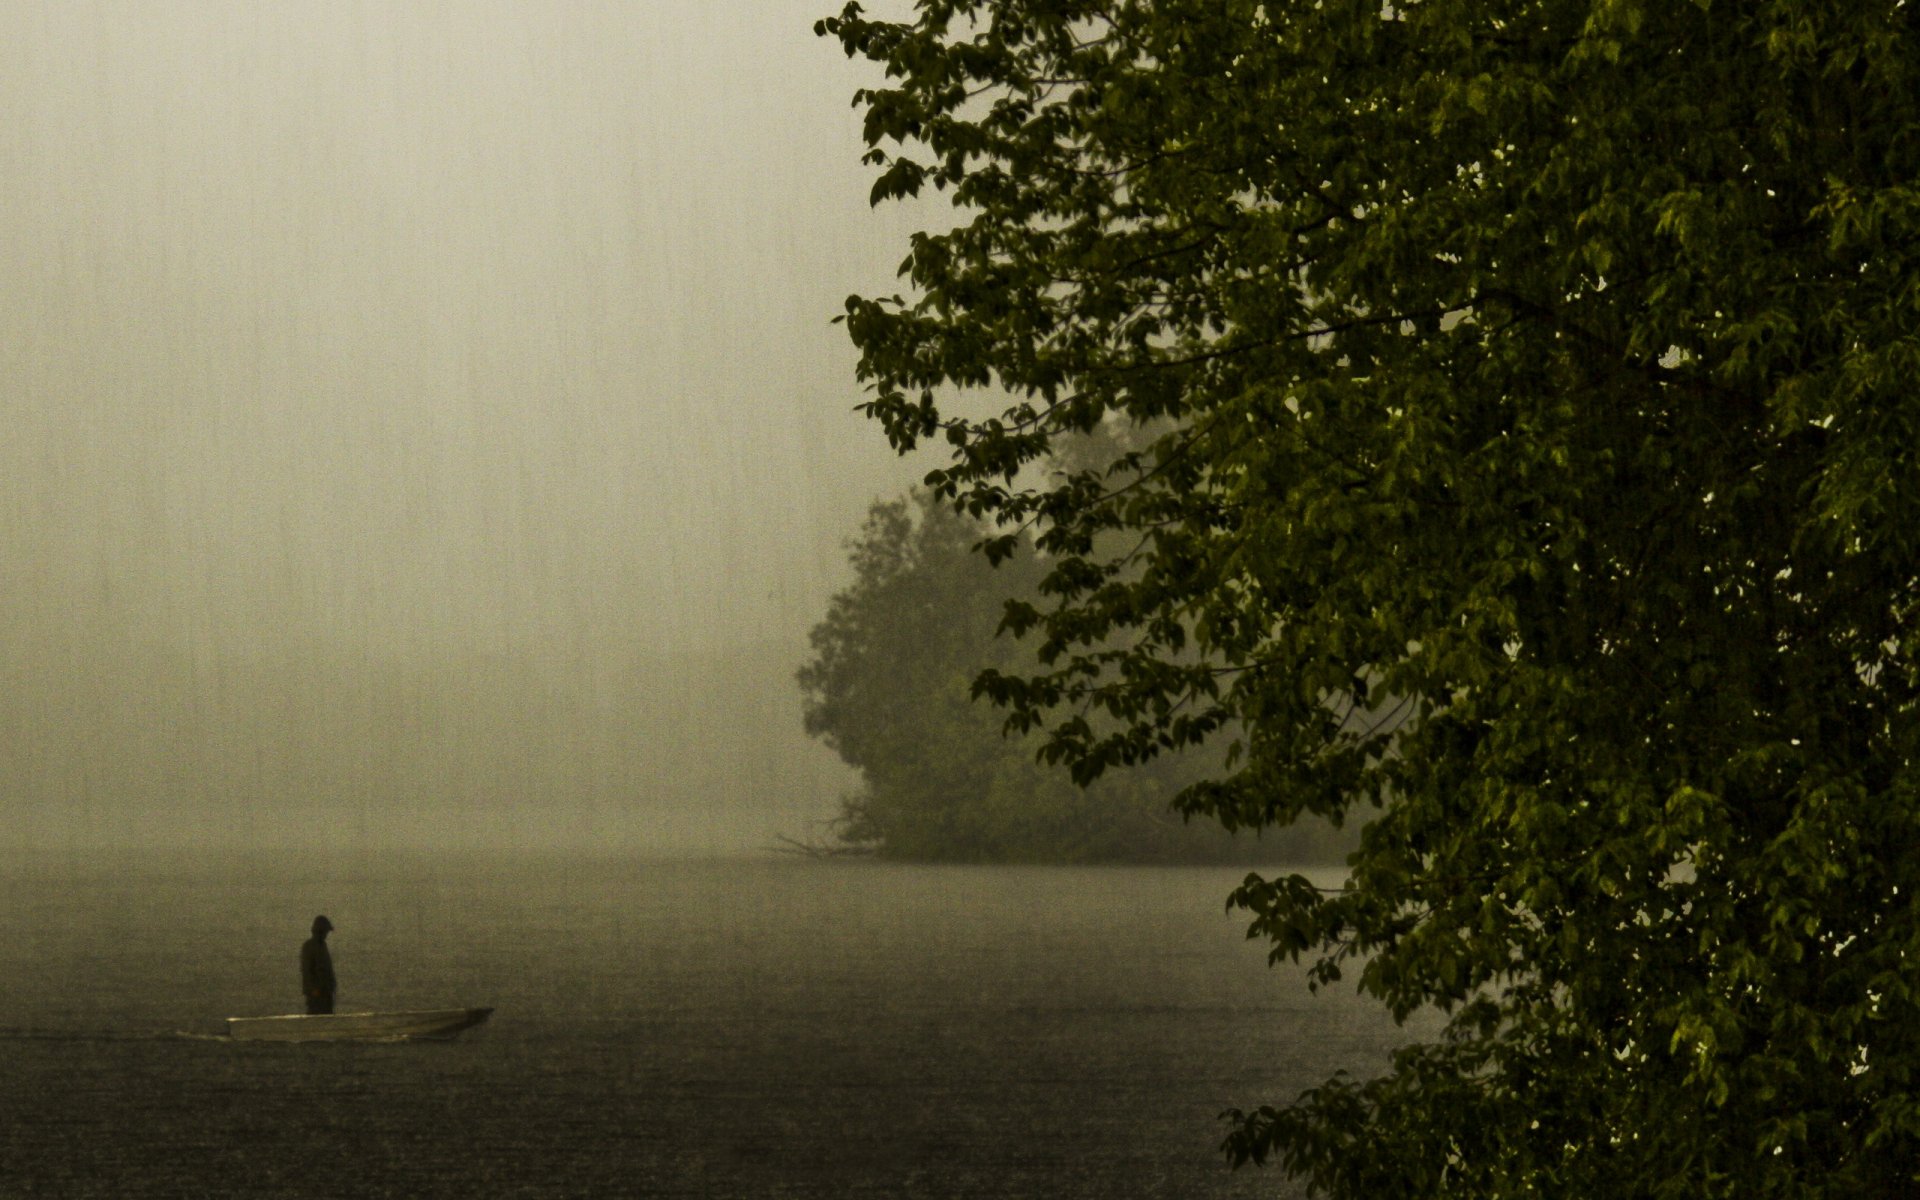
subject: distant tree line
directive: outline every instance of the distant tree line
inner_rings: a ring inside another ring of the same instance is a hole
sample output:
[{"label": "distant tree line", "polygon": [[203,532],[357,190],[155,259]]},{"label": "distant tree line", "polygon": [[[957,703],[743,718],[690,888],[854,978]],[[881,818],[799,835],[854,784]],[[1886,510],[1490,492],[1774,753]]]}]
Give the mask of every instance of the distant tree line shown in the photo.
[{"label": "distant tree line", "polygon": [[912,860],[1044,862],[1127,862],[1336,861],[1353,840],[1323,824],[1307,824],[1258,840],[1186,820],[1170,808],[1174,795],[1218,764],[1212,755],[1162,756],[1131,770],[1111,772],[1083,788],[1063,768],[1038,761],[1039,738],[1003,730],[1005,714],[975,695],[975,679],[984,671],[1032,669],[1032,648],[998,632],[1007,601],[1035,604],[1048,566],[1025,535],[998,539],[996,567],[975,549],[990,535],[987,526],[919,492],[873,504],[859,534],[848,545],[855,578],[810,633],[812,657],[797,673],[805,699],[805,728],[862,773],[861,790],[843,798],[827,848]]}]

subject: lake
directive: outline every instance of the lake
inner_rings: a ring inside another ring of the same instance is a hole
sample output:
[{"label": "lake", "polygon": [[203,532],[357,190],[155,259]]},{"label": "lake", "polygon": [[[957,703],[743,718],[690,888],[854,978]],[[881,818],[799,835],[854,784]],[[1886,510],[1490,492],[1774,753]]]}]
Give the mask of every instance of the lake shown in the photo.
[{"label": "lake", "polygon": [[[623,861],[532,855],[334,857],[264,853],[248,856],[15,855],[0,860],[0,1192],[7,1196],[624,1197],[1270,1197],[1296,1194],[1276,1170],[1229,1170],[1218,1150],[1221,1109],[1287,1100],[1338,1069],[1375,1073],[1405,1032],[1348,992],[1311,996],[1297,967],[1272,968],[1223,904],[1241,869],[930,867],[819,860]],[[276,1046],[219,1039],[224,1017],[298,1010],[298,948],[317,912],[329,914],[342,1009],[494,1005],[493,1021],[451,1043]]]}]

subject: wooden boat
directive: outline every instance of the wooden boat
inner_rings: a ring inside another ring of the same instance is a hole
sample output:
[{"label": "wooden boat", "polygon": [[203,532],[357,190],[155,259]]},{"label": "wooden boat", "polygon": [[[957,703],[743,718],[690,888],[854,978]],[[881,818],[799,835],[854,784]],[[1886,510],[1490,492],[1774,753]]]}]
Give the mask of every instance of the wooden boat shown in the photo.
[{"label": "wooden boat", "polygon": [[493,1010],[489,1008],[456,1008],[430,1010],[325,1014],[294,1014],[257,1017],[228,1017],[227,1033],[233,1039],[291,1042],[320,1041],[390,1041],[449,1038],[486,1020]]}]

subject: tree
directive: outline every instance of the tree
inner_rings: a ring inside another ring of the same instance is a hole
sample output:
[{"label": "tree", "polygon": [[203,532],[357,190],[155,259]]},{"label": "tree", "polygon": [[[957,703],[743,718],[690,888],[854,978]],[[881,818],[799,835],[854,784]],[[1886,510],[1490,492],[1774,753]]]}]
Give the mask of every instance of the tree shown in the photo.
[{"label": "tree", "polygon": [[[1237,1114],[1225,1147],[1235,1161],[1274,1159],[1329,1196],[1855,1196],[1912,1194],[1920,1152],[1915,620],[1920,549],[1920,91],[1920,10],[1903,0],[1648,3],[1643,0],[921,0],[902,22],[847,8],[817,28],[887,70],[887,85],[860,91],[876,203],[937,188],[951,198],[957,223],[913,237],[903,297],[850,298],[845,315],[874,417],[901,451],[943,439],[951,458],[927,480],[952,505],[1037,536],[1047,599],[1007,609],[1045,665],[983,674],[977,684],[1082,777],[1217,737],[1231,741],[1226,768],[1182,794],[1183,809],[1236,828],[1282,825],[1308,813],[1367,822],[1344,890],[1255,876],[1233,895],[1260,938],[1405,1014],[1431,1006],[1447,1014],[1444,1036],[1400,1051],[1386,1074]],[[1030,470],[1062,435],[1114,419],[1166,431],[1111,467],[1046,481]]]},{"label": "tree", "polygon": [[1031,598],[1043,570],[1028,541],[1020,540],[995,572],[972,549],[988,530],[920,493],[874,504],[849,556],[856,580],[836,597],[810,637],[814,655],[799,671],[807,729],[862,772],[864,788],[846,800],[837,823],[842,844],[901,859],[980,861],[1251,861],[1304,861],[1343,851],[1322,829],[1259,844],[1233,840],[1219,829],[1188,825],[1168,808],[1174,793],[1196,777],[1191,762],[1160,761],[1104,777],[1087,789],[1036,763],[1031,739],[1003,738],[1000,716],[970,693],[973,678],[982,668],[1014,666],[1021,647],[996,633],[1006,591]]}]

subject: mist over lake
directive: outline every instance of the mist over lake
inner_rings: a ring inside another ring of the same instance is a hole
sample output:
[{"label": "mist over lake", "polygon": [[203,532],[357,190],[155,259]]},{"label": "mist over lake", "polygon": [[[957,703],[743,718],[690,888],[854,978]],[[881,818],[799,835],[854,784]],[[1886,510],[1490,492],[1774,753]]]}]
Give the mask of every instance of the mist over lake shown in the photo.
[{"label": "mist over lake", "polygon": [[[925,868],[780,860],[681,862],[499,854],[482,856],[258,857],[220,864],[188,856],[84,861],[46,856],[8,858],[0,885],[0,1165],[10,1194],[62,1196],[753,1196],[1218,1197],[1290,1194],[1274,1171],[1230,1172],[1217,1151],[1220,1109],[1288,1097],[1337,1069],[1376,1070],[1402,1031],[1346,993],[1310,997],[1295,970],[1271,970],[1220,903],[1239,873],[1222,868]],[[233,1044],[216,1036],[226,1016],[297,1008],[297,947],[315,910],[332,916],[342,1008],[493,1004],[493,1021],[450,1044]]]},{"label": "mist over lake", "polygon": [[813,36],[807,0],[723,0],[695,5],[527,0],[271,7],[215,0],[92,6],[0,0],[0,410],[0,761],[1,845],[569,845],[711,852],[757,848],[828,813],[849,775],[802,733],[792,676],[868,502],[918,477],[857,414],[852,349],[831,322],[849,292],[891,281],[910,221],[869,211],[852,92],[867,76]]}]

